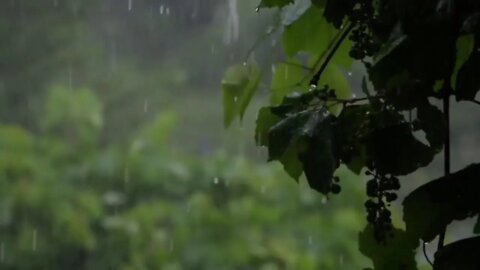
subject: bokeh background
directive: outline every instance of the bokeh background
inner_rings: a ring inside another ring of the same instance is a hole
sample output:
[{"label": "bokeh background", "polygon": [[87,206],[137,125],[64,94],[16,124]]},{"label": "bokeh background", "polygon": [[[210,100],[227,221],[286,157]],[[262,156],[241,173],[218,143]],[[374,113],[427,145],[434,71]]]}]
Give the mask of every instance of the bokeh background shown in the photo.
[{"label": "bokeh background", "polygon": [[[0,5],[0,269],[117,269],[121,270],[172,269],[360,269],[371,264],[357,251],[357,235],[365,224],[363,205],[365,180],[341,168],[338,173],[342,178],[342,195],[328,198],[309,190],[304,180],[298,184],[287,177],[278,164],[267,164],[265,150],[255,147],[253,137],[256,108],[268,99],[268,79],[272,72],[271,63],[284,59],[277,33],[265,36],[272,31],[277,15],[274,11],[255,12],[256,0],[1,0]],[[246,61],[247,55],[261,65],[265,78],[243,123],[237,123],[227,130],[223,128],[220,82],[226,67]],[[454,107],[453,168],[459,168],[478,157],[478,116],[471,105]],[[440,157],[430,168],[410,177],[406,192],[427,180],[442,175]],[[364,74],[358,65],[348,72],[353,92]],[[456,229],[459,236],[465,228],[460,227]]]}]

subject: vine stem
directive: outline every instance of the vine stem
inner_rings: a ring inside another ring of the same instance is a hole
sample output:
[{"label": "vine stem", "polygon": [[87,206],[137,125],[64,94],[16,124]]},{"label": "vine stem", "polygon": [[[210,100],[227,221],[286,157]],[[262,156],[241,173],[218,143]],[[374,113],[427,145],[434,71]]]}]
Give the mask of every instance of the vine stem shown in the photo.
[{"label": "vine stem", "polygon": [[[450,131],[450,98],[451,90],[449,87],[444,90],[443,107],[444,115],[446,126],[446,132],[444,146],[444,173],[445,177],[449,177],[451,170],[451,156],[450,152],[451,148]],[[445,225],[439,236],[438,246],[438,250],[444,247],[445,236],[446,234],[446,227]],[[451,83],[448,81],[448,86]]]},{"label": "vine stem", "polygon": [[[446,126],[445,125],[446,130],[444,146],[444,174],[445,178],[449,177],[451,173],[451,148],[450,125],[450,98],[453,92],[452,84],[451,79],[451,75],[454,71],[457,50],[456,43],[457,36],[459,35],[459,15],[456,8],[454,2],[450,8],[453,12],[454,23],[451,30],[451,36],[449,41],[450,51],[448,56],[449,67],[449,71],[445,77],[443,88],[443,110],[445,122]],[[440,234],[438,244],[437,251],[443,248],[445,240],[447,225],[444,225]]]},{"label": "vine stem", "polygon": [[332,49],[328,54],[320,67],[320,68],[316,74],[315,74],[310,82],[311,85],[318,85],[318,83],[322,74],[327,67],[329,63],[345,39],[349,34],[354,27],[356,27],[354,23],[350,22],[349,24],[338,39],[336,43],[334,45]]},{"label": "vine stem", "polygon": [[378,99],[385,98],[385,96],[383,95],[376,95],[378,96],[362,97],[358,98],[344,99],[333,99],[336,101],[340,103],[346,103],[350,104],[358,102],[367,101],[373,99]]}]

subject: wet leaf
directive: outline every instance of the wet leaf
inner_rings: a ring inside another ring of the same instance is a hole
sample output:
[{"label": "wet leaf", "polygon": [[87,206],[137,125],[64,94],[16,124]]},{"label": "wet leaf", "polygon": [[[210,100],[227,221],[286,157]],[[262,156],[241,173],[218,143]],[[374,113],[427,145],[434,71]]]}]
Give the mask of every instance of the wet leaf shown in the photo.
[{"label": "wet leaf", "polygon": [[411,236],[418,239],[422,239],[427,242],[433,240],[443,229],[447,225],[455,220],[460,220],[477,215],[480,211],[480,200],[478,200],[480,193],[480,183],[477,178],[480,174],[480,164],[474,164],[447,177],[442,177],[432,181],[418,188],[408,195],[403,202],[404,212],[404,218],[407,233]]},{"label": "wet leaf", "polygon": [[339,161],[335,151],[335,146],[332,128],[333,116],[330,115],[326,117],[322,116],[316,121],[312,137],[309,141],[309,145],[305,152],[300,155],[300,159],[302,163],[306,178],[311,188],[326,195],[331,191],[333,175],[339,165]]},{"label": "wet leaf", "polygon": [[286,27],[282,36],[282,42],[285,53],[289,57],[293,57],[299,52],[307,52],[316,55],[322,54],[328,47],[336,31],[326,22],[322,16],[322,10],[314,6],[312,6],[296,21]]},{"label": "wet leaf", "polygon": [[452,85],[450,85],[454,88],[455,88],[457,80],[457,75],[460,69],[466,62],[468,60],[474,49],[474,36],[475,35],[472,34],[468,35],[461,36],[457,39],[456,46],[456,59],[454,71],[453,70],[451,81]]},{"label": "wet leaf", "polygon": [[272,105],[276,105],[280,104],[285,96],[295,91],[308,91],[308,86],[304,83],[302,90],[299,84],[305,76],[303,71],[301,67],[299,67],[300,63],[298,61],[292,60],[292,64],[288,64],[284,63],[275,65],[275,71],[273,74],[271,86],[270,103]]},{"label": "wet leaf", "polygon": [[309,111],[302,111],[289,116],[279,122],[270,129],[268,141],[269,155],[269,160],[279,160],[288,148],[296,145],[298,141],[305,137],[311,138],[314,134],[314,131],[316,126],[320,120],[320,116],[318,112],[307,110]]},{"label": "wet leaf", "polygon": [[461,240],[450,244],[444,247],[435,254],[434,270],[449,270],[453,269],[472,270],[476,270],[480,269],[480,237],[470,238]]},{"label": "wet leaf", "polygon": [[381,125],[373,125],[371,133],[365,138],[366,142],[366,149],[369,159],[374,162],[377,172],[383,174],[406,175],[421,167],[428,165],[433,159],[435,152],[428,146],[417,140],[412,134],[408,124],[404,123],[394,124],[382,128]]},{"label": "wet leaf", "polygon": [[480,65],[480,51],[478,48],[480,48],[480,34],[475,35],[475,41],[474,48],[477,48],[473,50],[468,59],[458,71],[455,89],[455,93],[457,100],[473,100],[477,94],[480,89],[480,72],[478,68]]},{"label": "wet leaf", "polygon": [[224,112],[224,124],[227,128],[237,117],[241,120],[256,90],[261,78],[258,66],[254,64],[250,64],[248,65],[238,65],[230,67],[226,72],[222,81],[222,88]]},{"label": "wet leaf", "polygon": [[372,260],[375,270],[417,270],[415,258],[415,250],[418,245],[418,241],[408,238],[406,233],[402,230],[394,228],[391,233],[392,235],[386,240],[388,244],[378,243],[374,236],[374,228],[369,224],[359,235],[359,248],[360,252]]},{"label": "wet leaf", "polygon": [[270,107],[264,107],[259,110],[256,122],[255,136],[255,140],[258,146],[268,146],[268,133],[271,127],[273,126],[280,121],[280,118],[272,113]]}]

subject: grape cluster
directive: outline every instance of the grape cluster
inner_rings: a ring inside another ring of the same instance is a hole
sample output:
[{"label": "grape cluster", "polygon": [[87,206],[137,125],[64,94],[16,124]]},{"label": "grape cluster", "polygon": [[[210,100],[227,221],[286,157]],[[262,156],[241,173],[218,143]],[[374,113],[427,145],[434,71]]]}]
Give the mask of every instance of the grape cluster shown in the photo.
[{"label": "grape cluster", "polygon": [[350,16],[351,21],[356,24],[349,38],[354,43],[350,51],[350,57],[357,60],[362,60],[366,57],[370,57],[374,55],[379,49],[379,43],[374,41],[373,35],[371,30],[375,20],[375,10],[373,6],[372,0],[358,0]]},{"label": "grape cluster", "polygon": [[374,226],[374,235],[377,241],[381,243],[385,243],[388,235],[391,231],[393,229],[391,217],[391,213],[388,207],[390,203],[397,199],[397,195],[392,191],[401,189],[398,177],[392,176],[380,175],[369,170],[366,174],[374,177],[367,182],[367,194],[370,198],[365,204],[367,212],[367,221]]}]

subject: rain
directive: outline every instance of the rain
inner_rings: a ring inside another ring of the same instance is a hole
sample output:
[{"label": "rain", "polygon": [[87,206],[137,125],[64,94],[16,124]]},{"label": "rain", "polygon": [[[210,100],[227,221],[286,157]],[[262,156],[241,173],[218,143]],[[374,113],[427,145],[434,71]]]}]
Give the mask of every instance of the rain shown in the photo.
[{"label": "rain", "polygon": [[[278,119],[271,109],[283,101],[272,98],[273,86],[312,75],[314,69],[305,51],[290,57],[284,50],[285,40],[281,32],[312,7],[309,1],[300,1],[284,10],[259,8],[260,0],[42,0],[28,1],[12,0],[0,2],[0,269],[79,269],[278,269],[359,269],[371,266],[371,262],[358,252],[357,235],[366,225],[364,210],[366,176],[353,173],[345,166],[337,166],[343,187],[340,196],[325,196],[311,189],[304,175],[296,175],[302,164],[292,163],[290,167],[274,161],[268,147],[277,137],[262,137],[262,131],[257,124]],[[473,132],[462,135],[455,133],[454,166],[478,156],[478,138],[473,135],[474,124],[461,107],[454,107],[451,115],[461,120],[453,127]],[[351,88],[341,98],[364,97],[360,84],[367,71],[357,63],[349,69],[338,67],[339,73]],[[325,85],[324,81],[311,85],[305,80],[282,90],[285,94],[313,93]],[[239,88],[249,85],[252,67],[258,67],[258,86],[247,100]],[[299,159],[302,149],[289,148],[279,159],[285,160]],[[427,175],[438,175],[441,160],[435,158],[433,170],[414,176],[422,182]],[[227,128],[224,121],[229,113],[225,106],[230,100],[236,117]],[[229,85],[221,85],[231,66],[235,76]],[[458,224],[455,235],[465,235],[466,228]],[[334,118],[339,115],[325,109],[322,116]],[[280,122],[269,128],[274,129],[285,123]],[[426,247],[430,255],[433,244]]]}]

